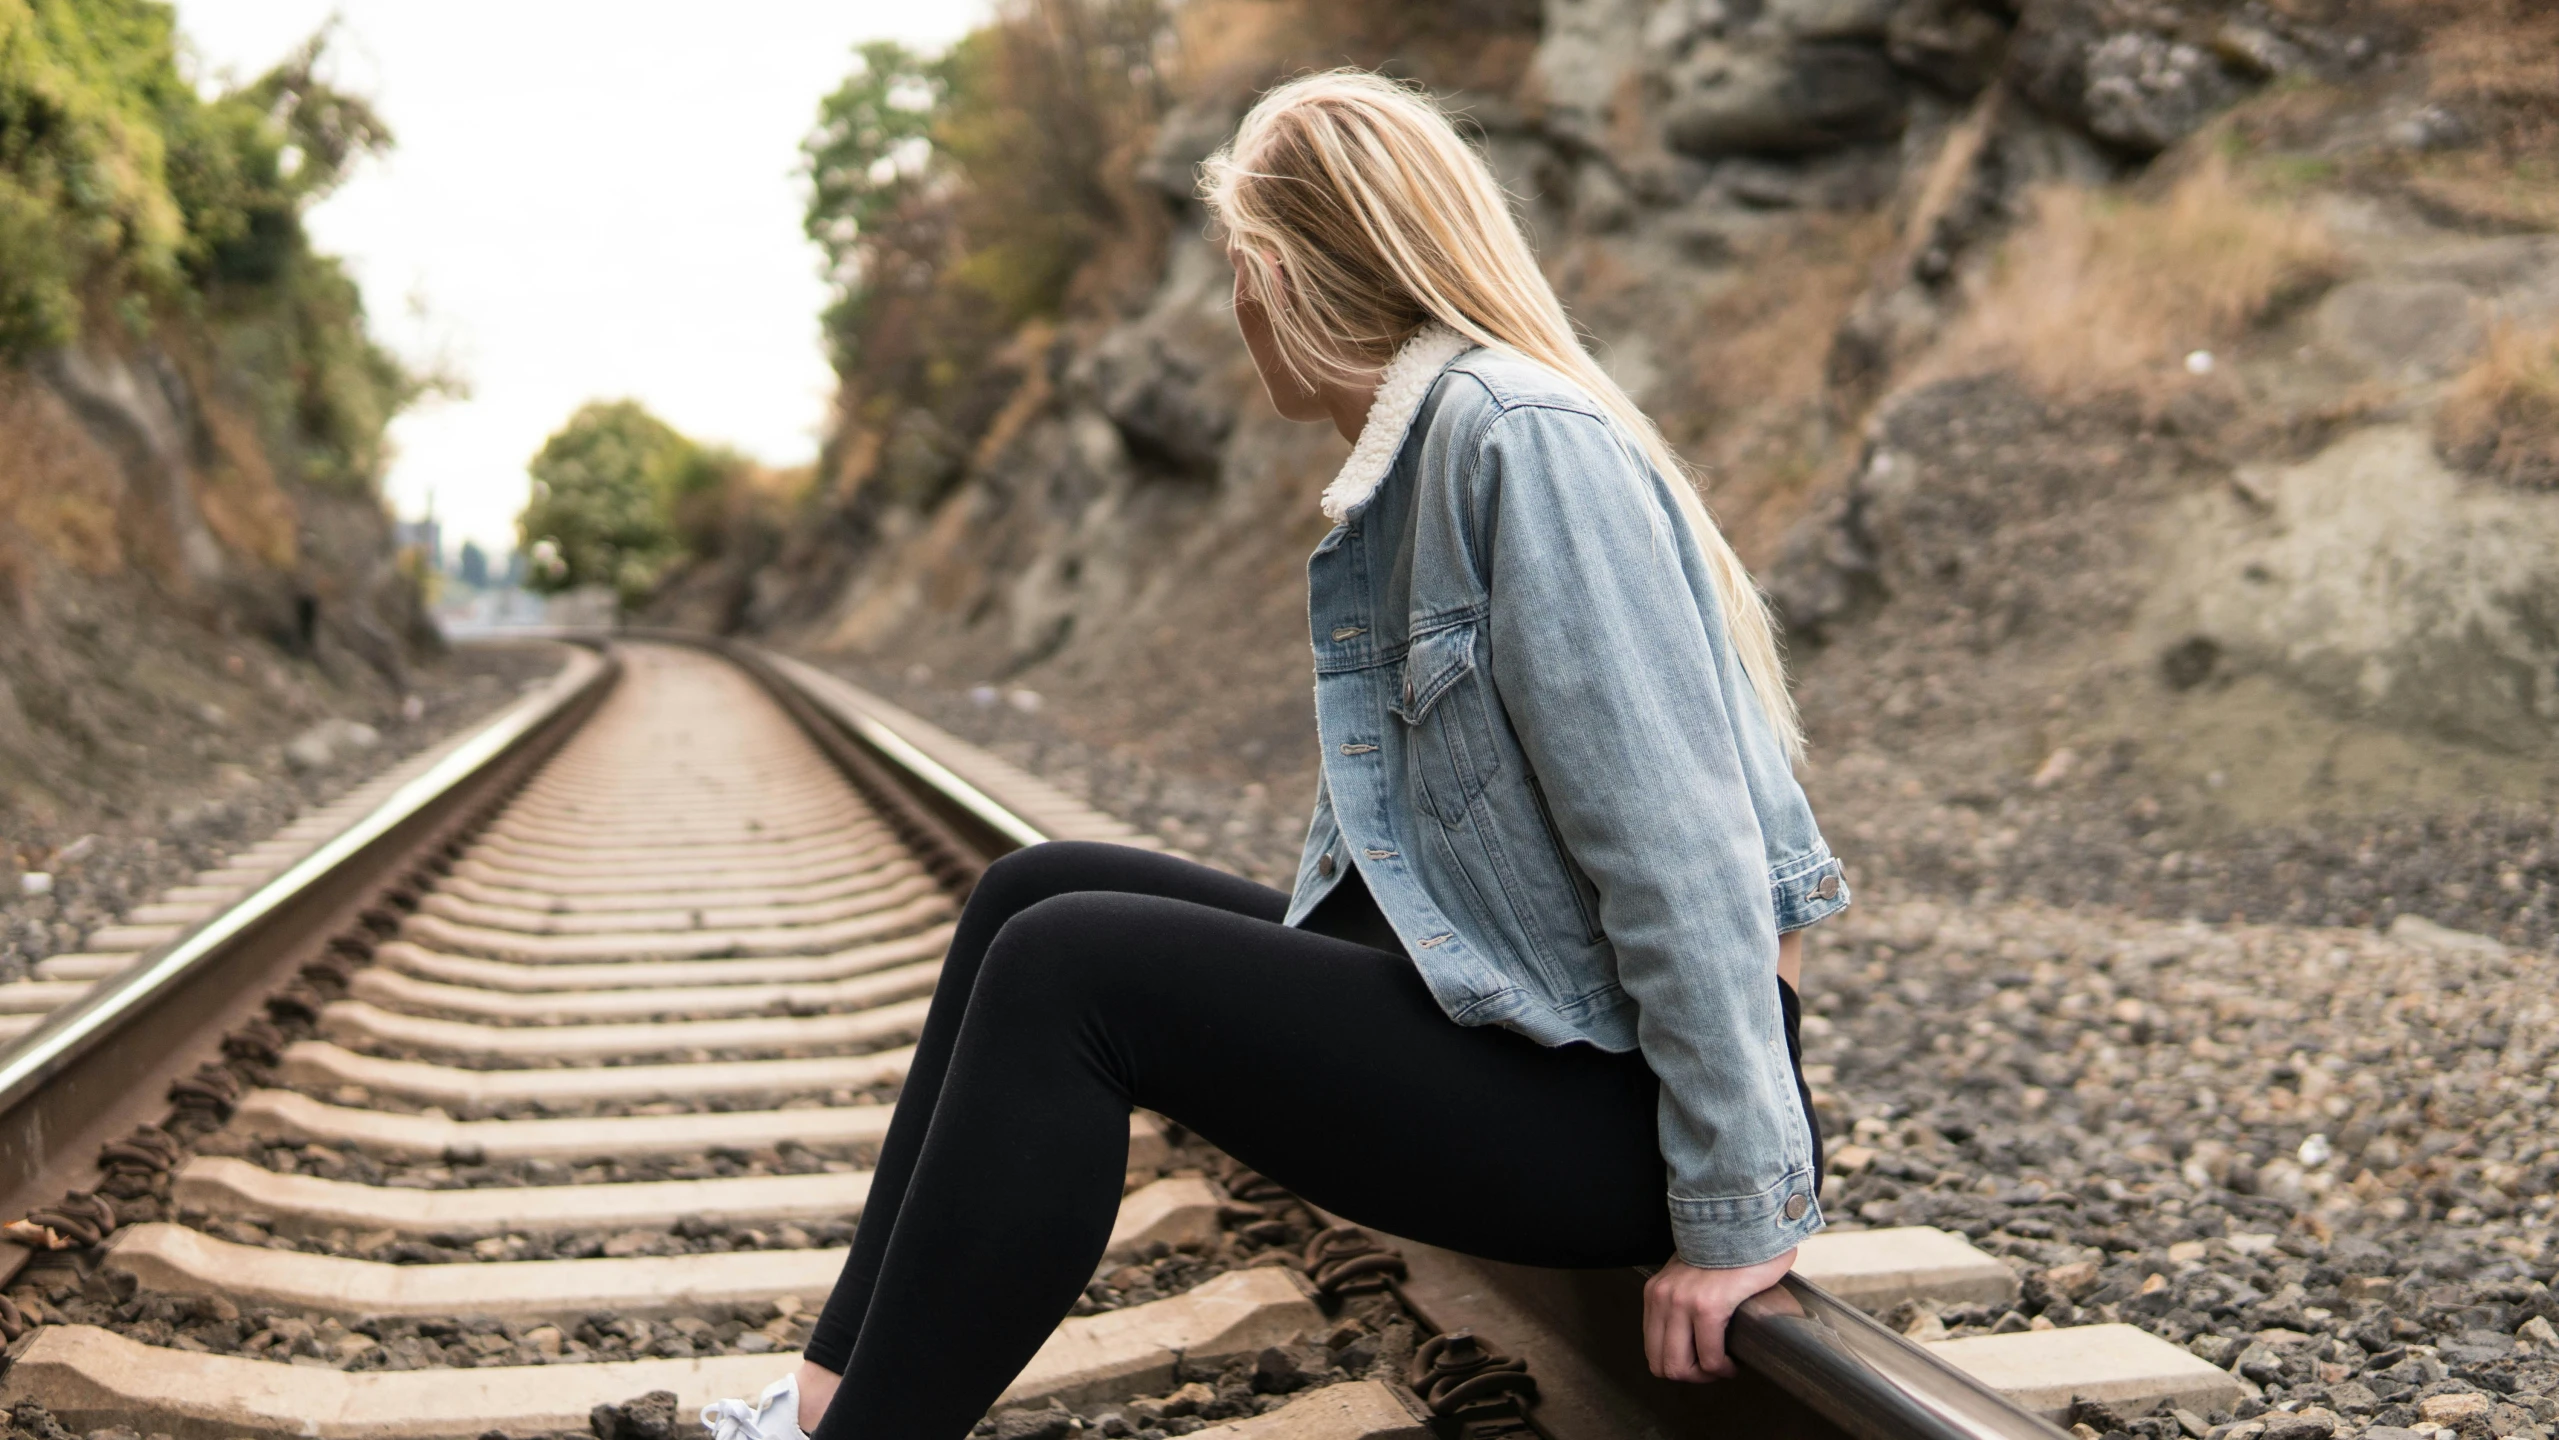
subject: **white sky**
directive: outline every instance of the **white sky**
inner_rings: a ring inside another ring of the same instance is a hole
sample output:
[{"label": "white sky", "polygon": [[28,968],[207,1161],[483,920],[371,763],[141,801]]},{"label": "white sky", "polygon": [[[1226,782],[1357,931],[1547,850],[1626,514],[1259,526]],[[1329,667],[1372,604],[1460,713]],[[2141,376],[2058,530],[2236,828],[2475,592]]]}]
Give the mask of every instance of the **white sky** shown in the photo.
[{"label": "white sky", "polygon": [[798,146],[862,40],[885,37],[939,49],[979,20],[984,0],[751,0],[713,7],[646,0],[178,0],[179,25],[207,74],[254,78],[335,14],[342,18],[329,75],[374,100],[399,142],[308,217],[317,244],[354,267],[378,336],[412,362],[441,358],[470,382],[470,399],[425,402],[396,422],[389,494],[401,515],[416,517],[432,494],[450,555],[466,537],[506,550],[526,492],[525,462],[577,405],[591,398],[635,397],[693,438],[730,443],[774,465],[812,458],[832,381],[816,331],[825,296],[816,251],[802,236]]}]

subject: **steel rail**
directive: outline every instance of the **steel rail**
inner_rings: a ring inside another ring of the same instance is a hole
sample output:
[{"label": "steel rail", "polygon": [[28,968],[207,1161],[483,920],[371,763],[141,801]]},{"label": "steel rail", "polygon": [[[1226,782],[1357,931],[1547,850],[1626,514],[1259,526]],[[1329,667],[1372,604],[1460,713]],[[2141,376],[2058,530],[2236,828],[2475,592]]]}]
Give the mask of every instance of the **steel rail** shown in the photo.
[{"label": "steel rail", "polygon": [[[14,1215],[48,1203],[95,1177],[97,1148],[166,1109],[166,1084],[215,1055],[220,1033],[259,1012],[266,995],[434,849],[477,820],[589,715],[619,674],[618,661],[579,650],[559,677],[507,709],[360,819],[242,899],[0,1050],[0,1214]],[[0,1282],[33,1257],[22,1247],[0,1244]]]},{"label": "steel rail", "polygon": [[[1750,1372],[1856,1440],[2069,1440],[2066,1433],[1808,1281],[1792,1276],[1746,1303],[1730,1324],[1730,1353]],[[1594,1409],[1641,1410],[1661,1435],[1694,1435],[1707,1423],[1712,1391],[1622,1375],[1640,1349],[1641,1272],[1551,1272],[1523,1287],[1516,1280],[1526,1267],[1501,1266],[1436,1251],[1439,1264],[1468,1272],[1467,1297],[1422,1305],[1451,1317],[1488,1287],[1504,1293],[1510,1313],[1531,1312],[1544,1329],[1577,1350],[1583,1373],[1609,1373],[1620,1393]],[[985,849],[978,865],[1050,836],[876,720],[798,682],[801,664],[744,642],[650,631],[650,638],[681,640],[713,649],[743,664],[804,718],[820,717],[900,780],[917,802],[945,815],[955,809],[980,821],[972,838]],[[1558,1306],[1550,1298],[1568,1292],[1570,1300]]]}]

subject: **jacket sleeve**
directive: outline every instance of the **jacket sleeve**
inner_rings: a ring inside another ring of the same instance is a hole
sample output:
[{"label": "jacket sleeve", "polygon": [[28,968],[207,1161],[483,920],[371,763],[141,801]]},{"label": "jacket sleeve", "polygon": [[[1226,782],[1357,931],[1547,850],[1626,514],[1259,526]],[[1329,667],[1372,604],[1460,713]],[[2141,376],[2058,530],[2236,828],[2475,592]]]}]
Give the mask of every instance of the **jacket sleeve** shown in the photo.
[{"label": "jacket sleeve", "polygon": [[1597,888],[1622,987],[1637,1002],[1639,1047],[1661,1082],[1659,1132],[1669,1175],[1668,1212],[1681,1259],[1708,1268],[1749,1265],[1782,1253],[1821,1227],[1808,1130],[1786,1049],[1776,967],[1778,932],[1766,851],[1743,767],[1731,706],[1752,702],[1707,585],[1691,585],[1685,565],[1695,559],[1647,466],[1598,418],[1570,410],[1522,407],[1493,420],[1475,449],[1468,495],[1490,599],[1486,623],[1494,683],[1567,847]]}]

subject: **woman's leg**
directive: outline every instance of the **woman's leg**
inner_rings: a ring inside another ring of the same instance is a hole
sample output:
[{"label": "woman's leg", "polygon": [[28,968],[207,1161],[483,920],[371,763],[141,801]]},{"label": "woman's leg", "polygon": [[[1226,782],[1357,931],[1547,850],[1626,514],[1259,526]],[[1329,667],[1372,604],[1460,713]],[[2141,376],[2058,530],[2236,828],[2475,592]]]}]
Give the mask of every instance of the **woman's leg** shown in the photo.
[{"label": "woman's leg", "polygon": [[987,868],[963,910],[909,1071],[879,1155],[869,1198],[843,1271],[814,1327],[803,1357],[826,1371],[841,1373],[856,1343],[875,1280],[937,1102],[959,1025],[990,942],[1017,913],[1054,896],[1095,889],[1170,897],[1275,922],[1282,916],[1288,898],[1278,891],[1190,862],[1131,847],[1081,842],[1053,842],[1014,852]]},{"label": "woman's leg", "polygon": [[1407,958],[1208,906],[1139,894],[1065,893],[1018,911],[984,952],[887,1247],[867,1279],[869,1312],[819,1433],[826,1437],[954,1440],[966,1434],[1072,1304],[1101,1256],[1120,1198],[1130,1106],[1157,1109],[1317,1204],[1356,1221],[1459,1250],[1534,1264],[1586,1266],[1656,1261],[1671,1252],[1655,1128],[1657,1085],[1640,1058],[1575,1045],[1551,1050],[1503,1030],[1455,1026],[1440,1011]]}]

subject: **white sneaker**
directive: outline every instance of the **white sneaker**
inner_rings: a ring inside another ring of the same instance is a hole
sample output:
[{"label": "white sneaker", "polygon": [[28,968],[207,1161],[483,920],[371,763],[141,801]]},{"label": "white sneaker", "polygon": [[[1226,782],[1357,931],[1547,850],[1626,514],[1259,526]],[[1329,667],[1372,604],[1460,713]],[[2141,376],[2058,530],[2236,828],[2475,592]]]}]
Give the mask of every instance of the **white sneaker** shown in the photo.
[{"label": "white sneaker", "polygon": [[797,1420],[799,1399],[795,1372],[768,1385],[754,1403],[739,1399],[723,1399],[703,1408],[700,1417],[702,1424],[710,1429],[714,1440],[808,1440]]}]

